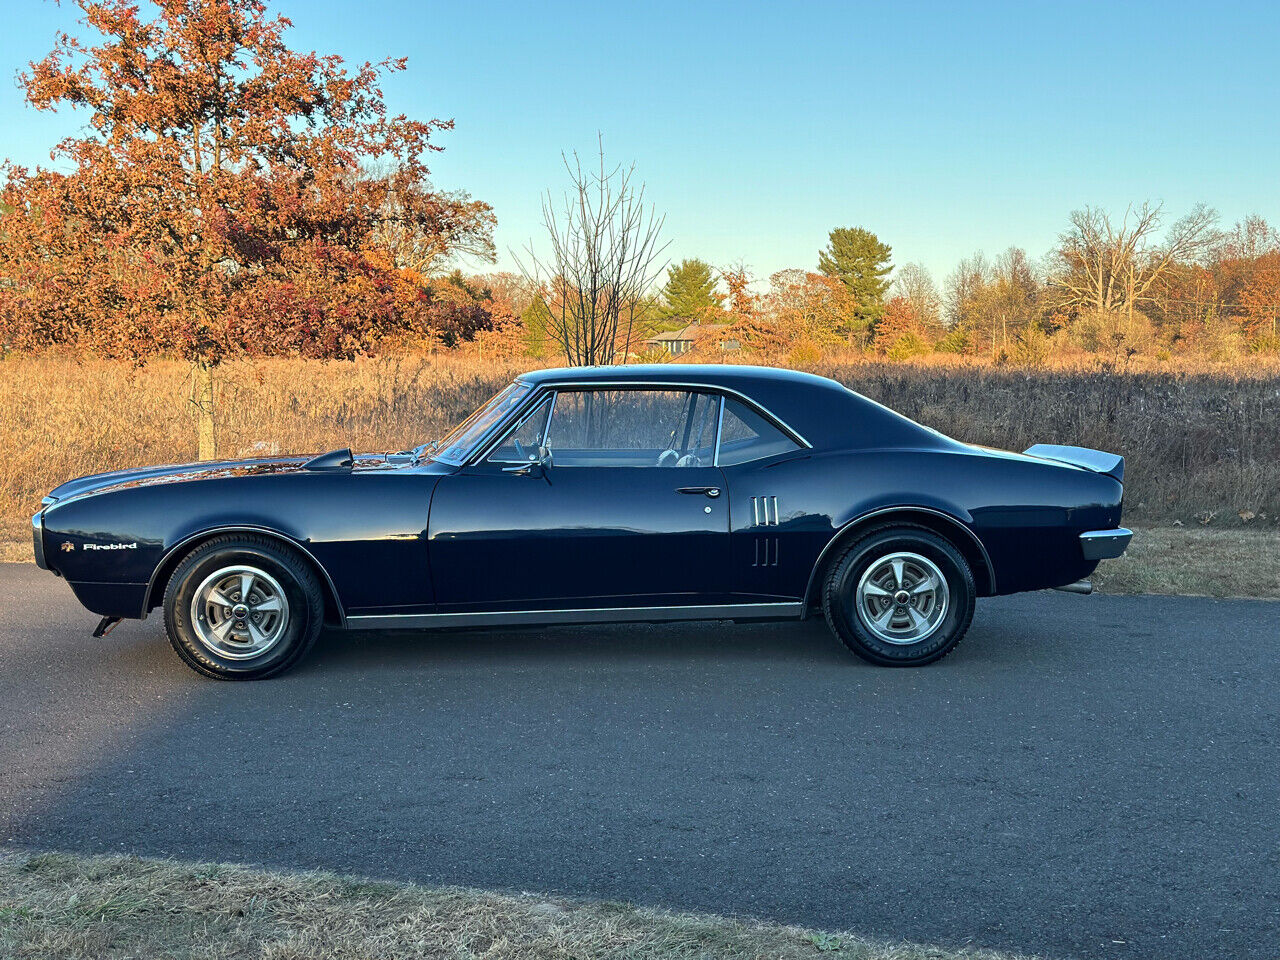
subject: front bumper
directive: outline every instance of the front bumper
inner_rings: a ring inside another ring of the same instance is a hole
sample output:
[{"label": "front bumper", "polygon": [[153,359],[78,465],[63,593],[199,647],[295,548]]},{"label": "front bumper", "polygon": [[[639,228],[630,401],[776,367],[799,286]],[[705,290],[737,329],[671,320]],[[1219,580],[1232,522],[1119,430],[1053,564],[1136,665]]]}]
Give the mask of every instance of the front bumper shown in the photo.
[{"label": "front bumper", "polygon": [[1119,557],[1124,553],[1133,536],[1132,531],[1124,528],[1083,532],[1079,537],[1084,558],[1090,561],[1097,561]]},{"label": "front bumper", "polygon": [[46,561],[43,538],[43,509],[32,517],[34,559],[39,568],[45,570],[49,569]]}]

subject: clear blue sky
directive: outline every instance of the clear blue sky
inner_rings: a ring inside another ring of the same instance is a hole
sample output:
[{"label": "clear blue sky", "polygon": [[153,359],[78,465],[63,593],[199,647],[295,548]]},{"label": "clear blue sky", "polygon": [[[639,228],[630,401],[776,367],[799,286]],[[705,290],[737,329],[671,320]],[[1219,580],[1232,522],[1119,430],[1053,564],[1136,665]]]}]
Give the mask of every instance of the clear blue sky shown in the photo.
[{"label": "clear blue sky", "polygon": [[[495,207],[501,268],[539,229],[539,194],[562,185],[561,150],[592,150],[599,130],[611,158],[635,162],[653,200],[666,214],[671,257],[698,256],[719,266],[742,259],[761,277],[786,266],[812,267],[831,227],[864,225],[893,246],[895,262],[922,261],[940,283],[961,256],[1019,244],[1038,258],[1052,245],[1070,210],[1091,202],[1121,210],[1129,201],[1162,200],[1177,215],[1201,199],[1220,210],[1227,225],[1251,211],[1280,221],[1280,3],[973,3],[601,2],[563,3],[280,0],[271,6],[293,19],[292,45],[360,60],[405,55],[410,69],[387,85],[393,110],[457,120],[432,168],[439,186],[466,189]],[[28,110],[14,83],[0,84],[0,154],[25,163],[43,162],[53,141],[76,127],[74,118]],[[49,49],[56,29],[74,23],[75,5],[24,0],[8,7],[0,49],[9,74]]]}]

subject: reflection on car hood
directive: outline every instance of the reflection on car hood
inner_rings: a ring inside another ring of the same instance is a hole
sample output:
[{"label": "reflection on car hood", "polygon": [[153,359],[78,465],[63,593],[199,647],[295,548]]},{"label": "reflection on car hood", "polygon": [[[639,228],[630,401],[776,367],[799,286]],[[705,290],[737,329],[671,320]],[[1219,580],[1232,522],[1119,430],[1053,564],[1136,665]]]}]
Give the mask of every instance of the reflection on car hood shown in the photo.
[{"label": "reflection on car hood", "polygon": [[[155,466],[114,471],[86,476],[69,481],[52,490],[48,499],[60,501],[109,490],[200,480],[301,473],[305,465],[314,455],[215,461],[186,464]],[[413,463],[412,457],[402,454],[364,454],[355,456],[351,471],[400,470],[411,466],[431,472],[453,469],[429,460]]]}]

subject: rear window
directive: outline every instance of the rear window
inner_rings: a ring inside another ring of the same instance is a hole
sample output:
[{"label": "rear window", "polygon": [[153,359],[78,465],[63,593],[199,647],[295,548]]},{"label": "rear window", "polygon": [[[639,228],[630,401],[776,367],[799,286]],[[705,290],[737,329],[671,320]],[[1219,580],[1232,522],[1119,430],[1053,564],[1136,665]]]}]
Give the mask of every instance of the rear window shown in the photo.
[{"label": "rear window", "polygon": [[733,466],[799,450],[800,446],[769,420],[746,405],[734,399],[726,398],[721,430],[718,462],[720,466]]}]

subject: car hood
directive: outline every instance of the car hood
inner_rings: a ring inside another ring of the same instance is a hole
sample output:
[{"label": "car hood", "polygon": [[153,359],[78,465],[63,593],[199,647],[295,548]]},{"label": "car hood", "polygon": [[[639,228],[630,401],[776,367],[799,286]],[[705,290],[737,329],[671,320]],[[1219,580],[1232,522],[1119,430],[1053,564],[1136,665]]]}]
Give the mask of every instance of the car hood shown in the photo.
[{"label": "car hood", "polygon": [[[186,464],[164,465],[114,471],[80,477],[58,486],[46,498],[46,503],[63,501],[117,489],[202,480],[312,472],[306,465],[315,455],[297,455],[284,457],[213,461]],[[403,454],[363,454],[354,456],[350,464],[343,467],[324,467],[316,472],[352,472],[402,470],[412,468],[419,472],[439,473],[454,469],[436,461],[425,459],[415,462],[411,456]]]}]

